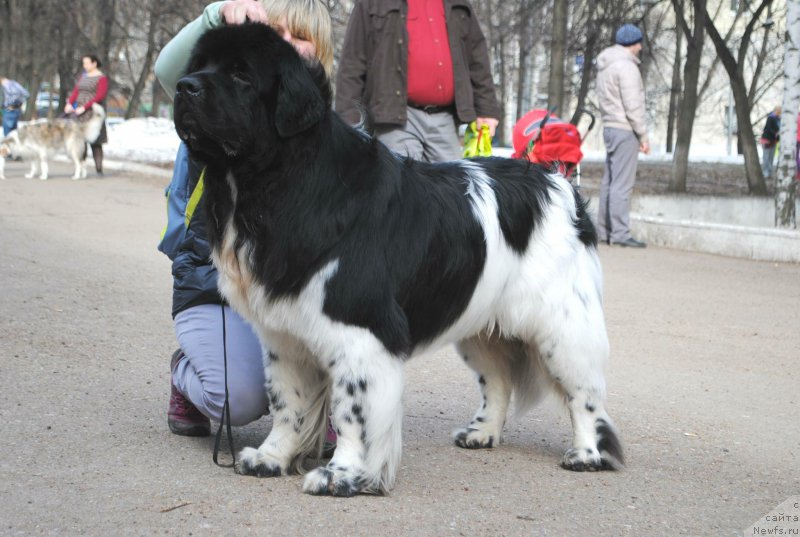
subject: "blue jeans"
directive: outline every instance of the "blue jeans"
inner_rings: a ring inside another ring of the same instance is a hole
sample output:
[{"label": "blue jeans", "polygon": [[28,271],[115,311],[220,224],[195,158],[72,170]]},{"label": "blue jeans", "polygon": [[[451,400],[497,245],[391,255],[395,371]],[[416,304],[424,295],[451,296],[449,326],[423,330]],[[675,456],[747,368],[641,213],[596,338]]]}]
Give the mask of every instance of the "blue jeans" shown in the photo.
[{"label": "blue jeans", "polygon": [[16,129],[19,118],[21,113],[19,109],[4,108],[3,112],[2,119],[3,132],[5,137],[11,131]]},{"label": "blue jeans", "polygon": [[777,144],[773,144],[768,146],[762,143],[762,173],[765,179],[768,179],[772,176],[774,160],[777,147]]}]

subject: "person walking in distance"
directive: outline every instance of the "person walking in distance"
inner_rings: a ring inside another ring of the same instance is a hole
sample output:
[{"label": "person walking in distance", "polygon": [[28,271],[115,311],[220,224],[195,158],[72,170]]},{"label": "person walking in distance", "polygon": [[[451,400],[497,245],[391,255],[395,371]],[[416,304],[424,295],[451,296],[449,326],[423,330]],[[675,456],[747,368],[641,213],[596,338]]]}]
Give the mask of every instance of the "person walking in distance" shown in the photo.
[{"label": "person walking in distance", "polygon": [[769,179],[773,174],[775,156],[780,136],[780,124],[782,107],[778,106],[767,116],[760,140],[760,144],[762,147],[762,172],[765,179]]},{"label": "person walking in distance", "polygon": [[335,109],[351,124],[360,123],[363,107],[367,111],[377,138],[395,152],[429,162],[459,159],[461,155],[458,126],[475,120],[479,129],[485,124],[493,137],[501,112],[494,89],[486,43],[472,6],[465,0],[357,0],[347,26],[337,75]]},{"label": "person walking in distance", "polygon": [[639,28],[632,24],[625,24],[616,31],[614,45],[603,50],[597,58],[598,73],[596,83],[600,112],[604,127],[603,136],[606,149],[606,157],[604,174],[601,182],[597,223],[598,240],[626,247],[644,248],[647,244],[634,238],[630,231],[630,212],[631,196],[635,182],[637,166],[637,151],[648,155],[650,148],[646,122],[645,95],[643,83],[639,69],[639,55],[642,49],[643,34]]},{"label": "person walking in distance", "polygon": [[5,137],[8,133],[17,128],[17,124],[21,113],[22,106],[31,94],[20,84],[16,81],[4,77],[0,77],[0,83],[2,86],[4,97],[2,118],[3,132]]}]

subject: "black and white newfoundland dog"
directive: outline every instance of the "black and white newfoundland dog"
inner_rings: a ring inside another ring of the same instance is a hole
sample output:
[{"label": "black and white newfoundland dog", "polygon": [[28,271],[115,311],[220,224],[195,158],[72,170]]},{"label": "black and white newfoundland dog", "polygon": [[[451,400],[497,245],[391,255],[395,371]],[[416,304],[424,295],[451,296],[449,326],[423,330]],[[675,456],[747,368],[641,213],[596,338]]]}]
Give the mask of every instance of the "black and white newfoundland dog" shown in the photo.
[{"label": "black and white newfoundland dog", "polygon": [[257,24],[207,31],[194,50],[186,76],[179,81],[175,98],[175,125],[193,156],[206,165],[204,188],[213,261],[219,272],[219,289],[228,302],[254,326],[270,356],[265,366],[274,424],[260,448],[244,448],[237,464],[238,473],[266,477],[301,471],[304,457],[318,455],[330,413],[339,441],[330,463],[307,472],[303,487],[308,493],[347,496],[359,493],[382,493],[392,488],[401,459],[403,363],[414,356],[452,342],[477,378],[482,400],[471,422],[454,432],[456,445],[466,448],[490,448],[499,444],[512,392],[520,413],[552,389],[563,398],[572,418],[573,439],[560,464],[575,471],[619,468],[624,463],[619,440],[605,406],[604,368],[609,352],[601,298],[601,270],[596,249],[596,234],[582,199],[566,180],[520,160],[490,158],[429,164],[402,158],[331,112],[331,87],[321,67],[304,62],[292,47],[266,26]]}]

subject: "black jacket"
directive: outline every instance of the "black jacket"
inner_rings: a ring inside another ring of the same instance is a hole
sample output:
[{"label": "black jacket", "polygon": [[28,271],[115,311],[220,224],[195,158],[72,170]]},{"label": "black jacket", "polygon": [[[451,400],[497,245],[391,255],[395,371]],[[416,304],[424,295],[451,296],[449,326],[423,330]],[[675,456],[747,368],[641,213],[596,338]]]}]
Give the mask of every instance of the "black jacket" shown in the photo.
[{"label": "black jacket", "polygon": [[[217,289],[217,272],[211,261],[211,251],[206,228],[205,205],[200,197],[193,205],[190,199],[199,181],[203,167],[189,158],[185,147],[182,143],[177,157],[172,181],[167,189],[168,221],[159,249],[172,259],[173,297],[172,313],[173,317],[183,310],[202,304],[223,304],[224,302]],[[194,208],[187,211],[192,214],[187,227],[186,214],[188,205]]]},{"label": "black jacket", "polygon": [[767,117],[764,129],[761,138],[773,145],[779,140],[780,130],[780,116],[772,112]]}]

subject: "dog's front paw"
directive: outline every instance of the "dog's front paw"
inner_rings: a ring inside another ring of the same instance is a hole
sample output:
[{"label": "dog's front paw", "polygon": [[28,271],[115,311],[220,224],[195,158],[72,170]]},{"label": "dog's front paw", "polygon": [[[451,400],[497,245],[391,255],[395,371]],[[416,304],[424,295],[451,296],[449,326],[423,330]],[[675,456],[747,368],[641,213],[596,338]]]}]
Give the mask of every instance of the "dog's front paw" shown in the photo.
[{"label": "dog's front paw", "polygon": [[603,459],[596,450],[588,448],[585,449],[571,448],[565,452],[561,462],[561,467],[565,469],[578,472],[589,471],[610,470],[614,469],[613,465]]},{"label": "dog's front paw", "polygon": [[43,181],[48,179],[48,176],[46,175],[40,175],[39,179]]},{"label": "dog's front paw", "polygon": [[463,448],[470,449],[475,449],[492,448],[498,443],[498,439],[494,435],[473,427],[465,427],[467,428],[456,429],[453,434],[456,445]]},{"label": "dog's front paw", "polygon": [[274,477],[283,475],[288,472],[281,468],[278,462],[254,448],[246,447],[240,452],[239,459],[235,467],[236,473],[243,475],[252,475],[258,477]]},{"label": "dog's front paw", "polygon": [[327,495],[345,497],[351,497],[361,492],[364,492],[364,481],[356,475],[335,467],[330,464],[326,467],[319,467],[307,474],[304,480],[303,489],[304,492],[315,495]]}]

